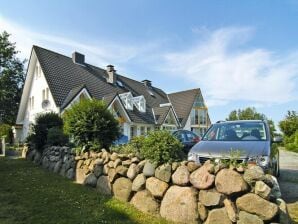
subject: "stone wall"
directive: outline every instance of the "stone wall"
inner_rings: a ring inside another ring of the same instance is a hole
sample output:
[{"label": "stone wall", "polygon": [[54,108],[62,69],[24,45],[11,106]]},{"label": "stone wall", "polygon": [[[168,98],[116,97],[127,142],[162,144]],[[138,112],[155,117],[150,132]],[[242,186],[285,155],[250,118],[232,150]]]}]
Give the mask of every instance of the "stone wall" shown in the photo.
[{"label": "stone wall", "polygon": [[186,161],[179,163],[165,164],[157,167],[149,162],[132,155],[110,153],[103,149],[100,153],[88,152],[76,156],[68,147],[51,147],[46,149],[42,155],[34,151],[27,152],[27,158],[41,165],[45,168],[82,184],[95,188],[102,194],[113,196],[122,201],[130,203],[143,212],[163,217],[172,221],[186,223],[224,224],[229,223],[247,224],[254,223],[290,223],[286,204],[281,198],[278,184],[275,178],[269,175],[265,175],[262,169],[257,166],[234,169],[212,164],[209,160],[202,166]]}]

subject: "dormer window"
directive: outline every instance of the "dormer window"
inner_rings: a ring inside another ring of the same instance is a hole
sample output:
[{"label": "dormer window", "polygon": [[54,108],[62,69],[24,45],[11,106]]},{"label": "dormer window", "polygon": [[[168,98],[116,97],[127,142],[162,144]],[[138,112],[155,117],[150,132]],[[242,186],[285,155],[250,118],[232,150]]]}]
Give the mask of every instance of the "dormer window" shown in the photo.
[{"label": "dormer window", "polygon": [[142,112],[146,112],[146,101],[144,97],[145,96],[136,96],[138,97],[134,97],[133,100],[134,104],[139,111]]},{"label": "dormer window", "polygon": [[128,93],[123,93],[119,95],[123,104],[124,104],[124,107],[129,110],[133,110],[133,97],[131,93],[132,92],[126,92]]}]

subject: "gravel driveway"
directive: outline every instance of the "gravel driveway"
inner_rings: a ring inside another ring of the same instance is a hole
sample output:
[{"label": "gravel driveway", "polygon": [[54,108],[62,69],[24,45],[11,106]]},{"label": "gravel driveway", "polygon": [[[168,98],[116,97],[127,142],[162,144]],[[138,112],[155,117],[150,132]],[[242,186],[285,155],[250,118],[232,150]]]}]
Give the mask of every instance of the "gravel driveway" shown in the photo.
[{"label": "gravel driveway", "polygon": [[282,194],[282,198],[287,202],[289,211],[294,223],[298,223],[298,153],[291,152],[282,150],[280,150],[280,162],[281,174],[278,180],[279,182]]}]

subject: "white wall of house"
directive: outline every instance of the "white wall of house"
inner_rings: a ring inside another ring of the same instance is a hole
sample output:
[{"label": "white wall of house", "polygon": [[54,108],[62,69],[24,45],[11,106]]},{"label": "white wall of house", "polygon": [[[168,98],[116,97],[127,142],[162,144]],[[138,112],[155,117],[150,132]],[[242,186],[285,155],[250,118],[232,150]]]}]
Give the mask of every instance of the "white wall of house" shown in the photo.
[{"label": "white wall of house", "polygon": [[[18,138],[22,141],[27,137],[30,131],[30,126],[33,122],[34,124],[35,119],[38,114],[48,112],[52,112],[59,113],[59,109],[56,105],[54,101],[53,97],[51,93],[47,82],[38,61],[36,61],[34,68],[38,68],[33,70],[32,79],[29,96],[28,95],[26,110],[23,122],[23,129],[22,134],[23,135]],[[48,107],[46,109],[42,108],[42,103],[44,99],[46,99],[50,102]]]}]

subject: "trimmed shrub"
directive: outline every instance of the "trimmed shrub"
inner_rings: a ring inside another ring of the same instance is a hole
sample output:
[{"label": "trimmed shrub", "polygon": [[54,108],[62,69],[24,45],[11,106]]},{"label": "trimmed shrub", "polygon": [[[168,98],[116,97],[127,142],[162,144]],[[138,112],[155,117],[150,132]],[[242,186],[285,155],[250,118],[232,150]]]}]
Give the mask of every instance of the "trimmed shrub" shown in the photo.
[{"label": "trimmed shrub", "polygon": [[67,144],[68,142],[68,137],[63,133],[63,129],[60,127],[53,127],[49,129],[47,135],[47,145],[56,146],[62,146]]},{"label": "trimmed shrub", "polygon": [[64,129],[66,133],[72,136],[76,144],[81,145],[98,145],[99,150],[102,147],[108,148],[120,135],[120,130],[117,121],[107,108],[106,104],[100,100],[89,100],[85,99],[87,100],[82,100],[78,103],[75,104],[63,114],[63,119],[65,124]]},{"label": "trimmed shrub", "polygon": [[145,138],[141,147],[141,155],[146,159],[150,160],[151,162],[156,164],[169,163],[180,160],[182,153],[183,146],[178,139],[177,139],[169,132],[165,130],[159,130],[161,131],[156,131],[150,132],[148,136]]},{"label": "trimmed shrub", "polygon": [[59,116],[59,115],[53,112],[41,114],[40,115],[36,117],[35,123],[32,130],[33,132],[31,138],[30,136],[31,141],[35,144],[37,150],[42,151],[47,142],[47,138],[49,129],[54,128],[62,129],[63,127],[63,121]]},{"label": "trimmed shrub", "polygon": [[13,135],[12,131],[12,127],[8,124],[1,124],[0,127],[0,139],[3,136],[5,136],[5,139],[7,143],[12,143]]}]

